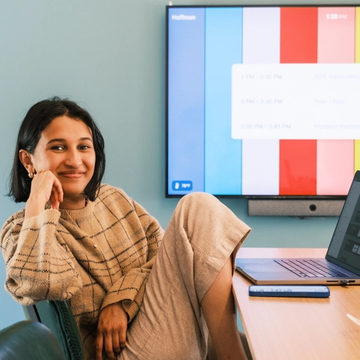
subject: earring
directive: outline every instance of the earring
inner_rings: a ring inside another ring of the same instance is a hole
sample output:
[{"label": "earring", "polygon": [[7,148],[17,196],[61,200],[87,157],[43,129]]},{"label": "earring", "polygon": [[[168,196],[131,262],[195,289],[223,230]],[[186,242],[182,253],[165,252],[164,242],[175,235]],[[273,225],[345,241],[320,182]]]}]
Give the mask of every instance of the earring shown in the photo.
[{"label": "earring", "polygon": [[30,172],[29,171],[28,176],[30,179],[33,179],[34,175],[34,173]]}]

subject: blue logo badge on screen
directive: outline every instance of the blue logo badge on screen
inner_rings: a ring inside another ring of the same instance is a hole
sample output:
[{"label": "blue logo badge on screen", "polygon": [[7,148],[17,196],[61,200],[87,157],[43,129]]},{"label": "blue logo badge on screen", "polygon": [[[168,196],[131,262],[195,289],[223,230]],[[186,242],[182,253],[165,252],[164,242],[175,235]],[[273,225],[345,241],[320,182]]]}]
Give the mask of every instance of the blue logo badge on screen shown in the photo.
[{"label": "blue logo badge on screen", "polygon": [[191,191],[193,187],[192,181],[173,181],[172,184],[172,190],[175,191]]}]

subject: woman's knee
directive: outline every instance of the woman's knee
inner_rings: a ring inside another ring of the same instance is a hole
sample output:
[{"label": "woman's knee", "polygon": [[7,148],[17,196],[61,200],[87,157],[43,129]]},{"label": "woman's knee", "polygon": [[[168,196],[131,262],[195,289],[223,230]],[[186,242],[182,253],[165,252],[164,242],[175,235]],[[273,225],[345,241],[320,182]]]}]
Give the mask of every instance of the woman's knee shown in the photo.
[{"label": "woman's knee", "polygon": [[217,206],[221,204],[219,200],[214,196],[208,193],[202,192],[195,192],[186,195],[182,197],[178,204],[178,207],[182,207],[199,209],[201,208],[210,210],[214,208],[214,206]]}]

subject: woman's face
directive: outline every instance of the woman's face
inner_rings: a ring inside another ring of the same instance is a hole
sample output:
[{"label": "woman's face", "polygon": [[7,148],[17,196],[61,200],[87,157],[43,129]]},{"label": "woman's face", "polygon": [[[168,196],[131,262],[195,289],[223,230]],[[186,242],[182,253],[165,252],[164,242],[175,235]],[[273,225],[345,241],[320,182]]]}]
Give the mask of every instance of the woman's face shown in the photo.
[{"label": "woman's face", "polygon": [[96,158],[92,135],[91,131],[84,122],[64,116],[60,116],[52,120],[42,133],[33,155],[32,159],[34,170],[38,173],[42,171],[49,170],[57,177],[62,186],[64,194],[64,200],[76,199],[83,194],[85,188],[93,176],[94,172]]}]

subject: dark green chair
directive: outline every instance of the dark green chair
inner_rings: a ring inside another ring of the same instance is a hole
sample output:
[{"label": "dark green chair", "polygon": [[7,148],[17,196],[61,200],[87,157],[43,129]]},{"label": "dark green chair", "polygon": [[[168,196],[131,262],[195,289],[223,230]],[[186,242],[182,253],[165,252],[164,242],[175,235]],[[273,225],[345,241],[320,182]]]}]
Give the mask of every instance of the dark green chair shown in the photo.
[{"label": "dark green chair", "polygon": [[0,331],[0,360],[66,360],[65,356],[54,334],[44,325],[36,321],[28,320],[24,320],[5,328]]},{"label": "dark green chair", "polygon": [[52,331],[61,347],[66,359],[67,360],[83,360],[84,357],[81,339],[75,320],[69,305],[66,301],[53,301],[43,300],[34,305],[25,307],[25,312],[30,319],[39,321],[46,326]]}]

